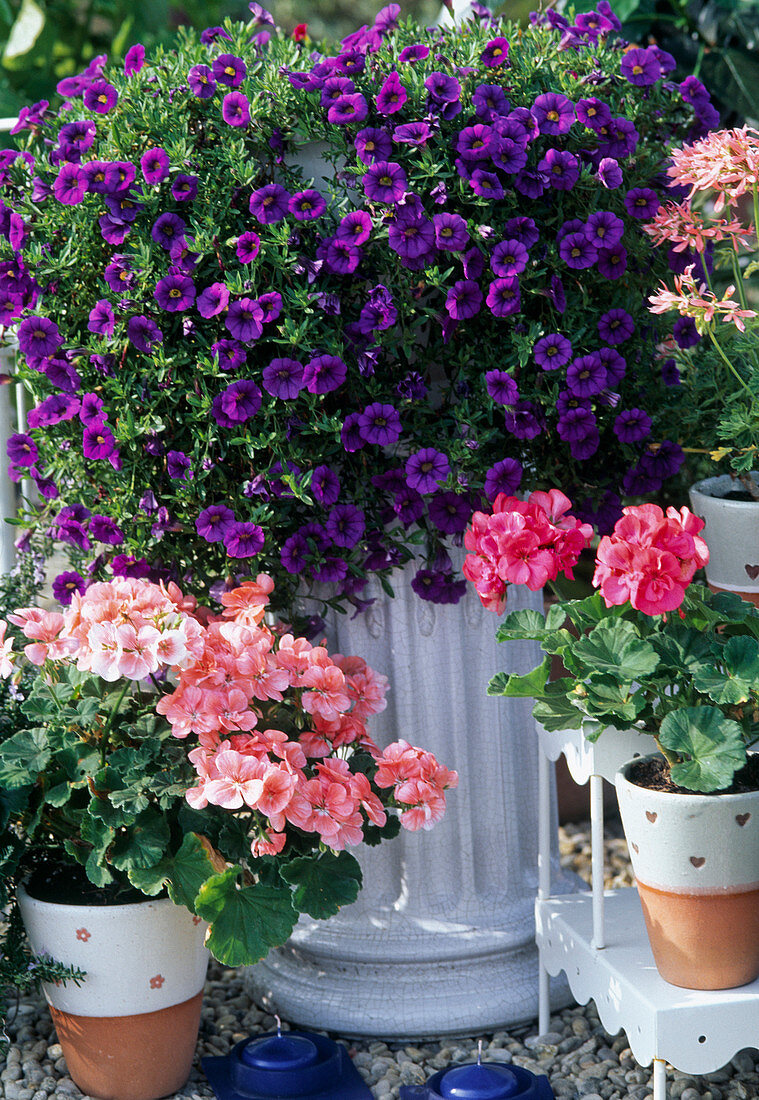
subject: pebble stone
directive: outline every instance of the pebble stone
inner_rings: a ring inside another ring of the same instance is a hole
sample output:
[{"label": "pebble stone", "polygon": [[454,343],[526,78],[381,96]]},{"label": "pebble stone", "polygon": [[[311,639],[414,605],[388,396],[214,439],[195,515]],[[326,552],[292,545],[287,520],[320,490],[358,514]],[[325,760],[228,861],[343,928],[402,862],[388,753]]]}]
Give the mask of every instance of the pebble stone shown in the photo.
[{"label": "pebble stone", "polygon": [[[557,1100],[653,1100],[652,1067],[638,1067],[623,1033],[613,1038],[603,1030],[592,1000],[587,1006],[572,1006],[552,1016],[548,1033],[538,1035],[535,1025],[483,1036],[483,1060],[517,1065],[548,1076]],[[28,997],[10,1015],[5,1029],[11,1041],[4,1065],[0,1062],[0,1096],[7,1100],[86,1100],[69,1075],[43,998]],[[246,1035],[274,1030],[275,1019],[248,999],[240,972],[213,964],[206,987],[197,1056],[190,1079],[174,1100],[209,1100],[214,1095],[198,1064],[203,1054],[225,1054]],[[375,1039],[346,1041],[347,1050],[376,1100],[397,1100],[401,1085],[421,1085],[438,1070],[476,1057],[477,1038],[447,1039],[437,1043],[386,1043]],[[669,1100],[755,1100],[759,1095],[759,1051],[751,1049],[738,1052],[725,1068],[699,1078],[670,1068],[667,1075]],[[590,826],[580,823],[560,829],[559,844],[562,864],[590,881]],[[630,885],[632,880],[626,845],[618,825],[608,821],[606,841],[606,887]]]}]

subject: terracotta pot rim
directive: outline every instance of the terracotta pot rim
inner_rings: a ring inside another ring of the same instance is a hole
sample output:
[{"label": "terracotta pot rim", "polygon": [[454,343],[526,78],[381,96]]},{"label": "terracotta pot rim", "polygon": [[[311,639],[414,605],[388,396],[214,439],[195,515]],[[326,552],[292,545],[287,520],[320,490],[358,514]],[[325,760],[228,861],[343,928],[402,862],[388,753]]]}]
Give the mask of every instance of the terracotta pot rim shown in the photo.
[{"label": "terracotta pot rim", "polygon": [[52,902],[39,899],[28,893],[25,887],[25,883],[20,883],[17,889],[17,894],[28,899],[30,903],[69,914],[77,910],[89,912],[93,910],[99,910],[120,911],[124,912],[140,910],[147,904],[152,904],[156,906],[172,906],[176,904],[168,897],[152,897],[145,895],[144,899],[139,902],[96,905],[85,903],[74,903]]},{"label": "terracotta pot rim", "polygon": [[684,799],[700,799],[709,805],[717,800],[727,805],[732,801],[744,801],[748,798],[754,797],[759,798],[759,790],[727,793],[719,792],[708,793],[695,791],[687,793],[682,793],[671,791],[662,791],[642,786],[631,782],[628,777],[629,769],[635,764],[654,759],[663,759],[662,754],[656,751],[643,755],[634,757],[621,766],[617,774],[617,784],[623,784],[627,787],[644,792],[648,797],[653,798],[663,803]]}]

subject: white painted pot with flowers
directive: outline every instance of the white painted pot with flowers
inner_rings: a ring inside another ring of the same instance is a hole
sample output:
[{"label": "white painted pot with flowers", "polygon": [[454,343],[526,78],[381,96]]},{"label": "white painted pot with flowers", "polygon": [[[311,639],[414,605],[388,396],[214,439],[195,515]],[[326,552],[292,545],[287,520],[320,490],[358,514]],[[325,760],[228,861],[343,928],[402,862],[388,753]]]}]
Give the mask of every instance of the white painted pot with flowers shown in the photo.
[{"label": "white painted pot with flowers", "polygon": [[[683,431],[694,451],[709,454],[714,461],[729,459],[731,472],[701,480],[690,491],[691,507],[705,523],[703,534],[711,554],[705,570],[711,587],[735,592],[759,605],[759,473],[752,471],[759,447],[759,315],[751,307],[758,269],[759,181],[755,165],[759,156],[759,132],[746,128],[741,130],[713,132],[697,142],[673,151],[669,173],[674,183],[690,191],[683,203],[666,203],[646,229],[656,245],[663,245],[685,256],[683,274],[674,278],[675,290],[663,286],[650,300],[653,313],[677,310],[681,315],[674,328],[678,347],[672,351],[689,399],[683,406]],[[718,296],[707,266],[732,271],[734,283]],[[708,244],[713,255],[704,268],[700,255]]]},{"label": "white painted pot with flowers", "polygon": [[[490,683],[493,694],[535,697],[534,715],[549,730],[582,728],[591,740],[631,726],[649,734],[655,752],[624,765],[617,778],[620,807],[656,966],[666,981],[690,988],[725,989],[759,977],[759,756],[748,751],[759,737],[759,610],[733,593],[716,593],[690,582],[709,557],[700,520],[689,511],[646,504],[625,509],[612,534],[601,539],[597,553],[593,596],[554,604],[546,616],[518,611],[506,617],[497,634],[501,641],[528,637],[539,641],[546,658],[526,676],[500,674]],[[469,572],[485,596],[495,593],[504,561],[531,572],[562,555],[561,541],[552,546],[546,524],[514,499],[497,502],[495,515],[478,517],[470,547],[477,555]],[[554,681],[548,680],[552,656],[559,656],[569,675]]]}]

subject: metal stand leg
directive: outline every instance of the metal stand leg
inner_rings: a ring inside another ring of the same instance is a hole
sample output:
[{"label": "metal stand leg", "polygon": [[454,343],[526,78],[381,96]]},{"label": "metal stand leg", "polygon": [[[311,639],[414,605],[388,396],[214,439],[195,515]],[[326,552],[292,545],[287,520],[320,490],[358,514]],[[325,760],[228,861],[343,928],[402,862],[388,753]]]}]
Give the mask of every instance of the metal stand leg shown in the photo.
[{"label": "metal stand leg", "polygon": [[[550,896],[551,882],[550,866],[551,844],[550,784],[551,768],[550,760],[543,753],[539,751],[538,776],[538,898],[542,900]],[[546,1034],[550,1029],[550,1000],[549,975],[543,963],[542,952],[539,951],[539,1034]]]},{"label": "metal stand leg", "polygon": [[667,1093],[666,1070],[666,1063],[660,1059],[654,1059],[653,1064],[653,1100],[666,1100]]},{"label": "metal stand leg", "polygon": [[604,885],[604,822],[603,799],[603,778],[599,775],[591,775],[590,781],[591,849],[592,871],[592,896],[593,930],[592,945],[597,949],[605,948]]}]

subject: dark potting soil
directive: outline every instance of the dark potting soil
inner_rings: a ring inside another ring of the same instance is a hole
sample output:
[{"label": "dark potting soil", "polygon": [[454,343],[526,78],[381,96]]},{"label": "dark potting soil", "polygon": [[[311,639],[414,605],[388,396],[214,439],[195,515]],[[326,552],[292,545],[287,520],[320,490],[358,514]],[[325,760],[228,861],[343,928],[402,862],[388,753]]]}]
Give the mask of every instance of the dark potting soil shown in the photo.
[{"label": "dark potting soil", "polygon": [[[676,784],[670,779],[669,766],[665,760],[658,758],[656,759],[635,761],[629,771],[629,780],[634,784],[647,789],[688,795],[702,793],[691,791]],[[715,795],[729,793],[741,793],[759,790],[759,753],[750,755],[743,769],[736,773],[731,787],[719,792],[711,792]]]},{"label": "dark potting soil", "polygon": [[731,501],[750,502],[757,503],[756,498],[752,497],[749,491],[734,489],[720,496],[720,499]]},{"label": "dark potting soil", "polygon": [[147,896],[128,885],[112,884],[101,889],[88,880],[84,871],[79,865],[47,864],[38,865],[32,872],[25,885],[28,894],[35,899],[46,902],[59,904],[104,906],[108,905],[129,904],[145,901]]}]

